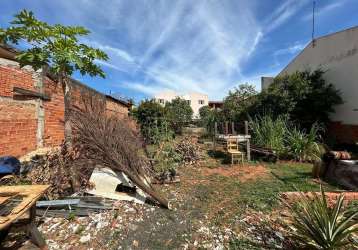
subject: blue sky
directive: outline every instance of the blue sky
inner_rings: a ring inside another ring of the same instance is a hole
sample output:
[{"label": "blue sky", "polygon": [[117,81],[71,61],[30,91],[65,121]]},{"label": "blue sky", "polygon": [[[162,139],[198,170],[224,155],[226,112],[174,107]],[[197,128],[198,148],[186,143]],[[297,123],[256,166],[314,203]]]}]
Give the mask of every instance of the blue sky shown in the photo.
[{"label": "blue sky", "polygon": [[[217,100],[226,95],[228,90],[242,83],[248,82],[256,85],[259,90],[261,76],[275,76],[311,39],[312,0],[111,0],[59,0],[55,1],[41,0],[2,0],[0,11],[0,27],[7,27],[13,15],[23,9],[32,10],[39,19],[52,23],[60,23],[68,25],[83,25],[93,32],[83,41],[108,53],[110,61],[100,63],[107,75],[106,79],[85,77],[76,73],[75,78],[104,93],[117,92],[137,100],[148,97],[161,90],[172,90],[183,93],[193,91],[207,93],[211,100]],[[317,0],[316,17],[316,35],[320,36],[358,25],[358,0]]]}]

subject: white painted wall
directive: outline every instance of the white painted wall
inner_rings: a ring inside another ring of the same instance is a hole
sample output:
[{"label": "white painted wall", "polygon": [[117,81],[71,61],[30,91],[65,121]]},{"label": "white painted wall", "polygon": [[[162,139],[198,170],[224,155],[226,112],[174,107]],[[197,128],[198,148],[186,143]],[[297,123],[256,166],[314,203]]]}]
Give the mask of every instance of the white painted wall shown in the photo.
[{"label": "white painted wall", "polygon": [[313,70],[320,68],[326,71],[324,77],[327,82],[332,83],[335,87],[341,91],[344,104],[340,105],[335,108],[335,112],[331,116],[332,121],[339,121],[345,124],[354,125],[358,125],[358,26],[353,28],[339,32],[316,39],[314,48],[311,43],[278,75],[290,74],[296,71],[302,71],[308,69]]},{"label": "white painted wall", "polygon": [[200,107],[207,106],[209,101],[208,99],[208,95],[193,92],[183,95],[181,95],[173,91],[166,91],[158,93],[154,97],[154,99],[159,103],[165,106],[165,102],[170,102],[174,99],[178,97],[185,100],[190,101],[190,105],[193,111],[193,118],[195,119],[200,118],[199,111]]}]

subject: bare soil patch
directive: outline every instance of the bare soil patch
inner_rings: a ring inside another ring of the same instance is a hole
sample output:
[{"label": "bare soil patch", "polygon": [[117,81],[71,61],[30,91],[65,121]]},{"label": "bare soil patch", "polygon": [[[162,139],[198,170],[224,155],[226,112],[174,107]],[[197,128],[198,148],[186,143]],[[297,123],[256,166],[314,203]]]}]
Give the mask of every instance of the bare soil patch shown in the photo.
[{"label": "bare soil patch", "polygon": [[266,167],[262,165],[250,166],[252,165],[235,165],[233,166],[222,166],[215,168],[202,168],[202,173],[204,176],[217,175],[221,175],[227,177],[238,177],[239,181],[243,182],[252,181],[257,180],[255,179],[267,177],[268,173],[269,173]]}]

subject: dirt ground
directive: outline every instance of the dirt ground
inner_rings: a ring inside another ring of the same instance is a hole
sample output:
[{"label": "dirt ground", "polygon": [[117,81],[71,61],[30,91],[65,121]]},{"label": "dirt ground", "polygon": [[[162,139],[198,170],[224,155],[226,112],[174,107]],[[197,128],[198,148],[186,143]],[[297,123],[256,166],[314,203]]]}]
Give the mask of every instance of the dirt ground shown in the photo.
[{"label": "dirt ground", "polygon": [[[310,176],[311,166],[294,164],[288,165],[269,165],[261,163],[256,163],[232,166],[224,163],[220,157],[212,156],[209,151],[208,157],[197,165],[179,167],[180,182],[174,184],[156,185],[157,189],[168,198],[173,209],[167,210],[148,204],[137,204],[126,202],[120,202],[113,210],[93,214],[88,217],[56,218],[39,218],[39,229],[44,236],[50,249],[170,249],[292,249],[292,243],[287,234],[287,229],[283,222],[281,208],[275,196],[283,191],[293,191],[287,187],[292,183],[303,189],[318,189],[319,185],[313,182]],[[8,239],[5,249],[15,249],[21,239],[26,242],[24,235],[12,233]]]}]

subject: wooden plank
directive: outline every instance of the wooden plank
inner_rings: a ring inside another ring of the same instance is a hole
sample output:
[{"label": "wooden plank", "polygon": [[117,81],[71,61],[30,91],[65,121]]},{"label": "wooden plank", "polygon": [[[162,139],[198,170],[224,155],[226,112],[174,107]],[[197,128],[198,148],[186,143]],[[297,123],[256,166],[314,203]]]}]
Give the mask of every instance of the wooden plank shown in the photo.
[{"label": "wooden plank", "polygon": [[33,206],[36,202],[46,191],[49,187],[49,185],[20,185],[18,186],[0,186],[0,196],[5,196],[10,193],[23,196],[23,200],[15,208],[11,210],[10,214],[6,216],[0,216],[0,230],[8,227],[15,221],[19,218]]}]

